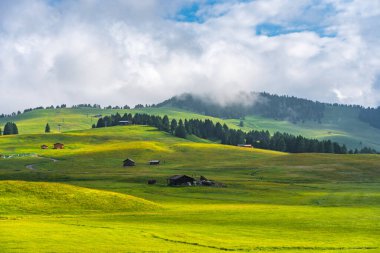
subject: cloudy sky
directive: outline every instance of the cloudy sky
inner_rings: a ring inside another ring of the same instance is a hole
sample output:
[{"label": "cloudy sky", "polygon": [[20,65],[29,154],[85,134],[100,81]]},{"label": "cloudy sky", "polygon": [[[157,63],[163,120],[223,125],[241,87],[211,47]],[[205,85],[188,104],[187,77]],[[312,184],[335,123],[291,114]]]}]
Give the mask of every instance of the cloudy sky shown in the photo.
[{"label": "cloudy sky", "polygon": [[59,104],[93,103],[118,105],[142,103],[156,103],[182,92],[206,93],[223,102],[228,101],[239,91],[265,91],[278,94],[286,94],[329,102],[353,103],[376,107],[380,102],[380,0],[219,0],[109,0],[0,0],[0,112],[9,112],[20,109],[42,105]]}]

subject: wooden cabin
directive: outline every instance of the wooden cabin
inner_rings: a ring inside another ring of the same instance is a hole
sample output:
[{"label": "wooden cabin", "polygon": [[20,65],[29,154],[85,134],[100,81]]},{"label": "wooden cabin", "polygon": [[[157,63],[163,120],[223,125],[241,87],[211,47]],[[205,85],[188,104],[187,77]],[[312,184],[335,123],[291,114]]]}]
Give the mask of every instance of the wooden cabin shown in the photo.
[{"label": "wooden cabin", "polygon": [[157,180],[153,179],[149,179],[151,180],[148,180],[148,184],[151,185],[153,185],[157,183]]},{"label": "wooden cabin", "polygon": [[135,161],[129,158],[127,158],[127,159],[123,161],[123,167],[134,166],[135,166]]},{"label": "wooden cabin", "polygon": [[130,124],[129,121],[125,120],[120,120],[119,123],[119,125],[125,126]]},{"label": "wooden cabin", "polygon": [[159,165],[160,164],[160,160],[151,160],[150,162],[149,160],[149,165]]},{"label": "wooden cabin", "polygon": [[254,147],[250,144],[239,144],[236,146],[247,148],[252,148]]},{"label": "wooden cabin", "polygon": [[41,144],[41,149],[48,149],[48,146],[44,144],[42,146]]},{"label": "wooden cabin", "polygon": [[60,143],[55,143],[53,148],[56,149],[63,149],[64,148],[64,144]]},{"label": "wooden cabin", "polygon": [[168,185],[171,186],[175,186],[188,185],[188,186],[192,185],[197,181],[193,178],[186,175],[175,175],[167,179]]}]

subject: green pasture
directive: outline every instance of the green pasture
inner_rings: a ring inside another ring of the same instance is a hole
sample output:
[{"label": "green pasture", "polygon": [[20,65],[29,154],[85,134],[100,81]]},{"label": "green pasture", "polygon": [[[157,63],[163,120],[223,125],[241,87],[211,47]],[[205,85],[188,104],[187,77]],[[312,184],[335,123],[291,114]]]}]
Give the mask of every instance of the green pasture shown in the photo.
[{"label": "green pasture", "polygon": [[[366,146],[380,150],[380,130],[372,127],[368,124],[358,120],[358,109],[354,108],[339,108],[331,106],[327,106],[323,120],[319,123],[313,121],[299,122],[295,124],[287,121],[283,121],[265,118],[256,115],[247,116],[244,121],[244,127],[241,129],[245,131],[256,130],[268,130],[272,133],[277,131],[289,133],[295,135],[301,135],[309,138],[328,139],[347,145],[351,149],[360,149]],[[91,125],[97,122],[95,115],[101,114],[103,116],[118,113],[145,113],[163,116],[168,115],[170,119],[174,118],[179,119],[210,119],[214,122],[226,123],[230,128],[239,129],[240,119],[222,119],[194,113],[171,107],[166,107],[162,108],[147,108],[126,110],[122,109],[105,109],[83,108],[73,109],[69,108],[36,110],[22,114],[9,118],[0,118],[0,128],[3,128],[7,121],[13,121],[17,123],[20,133],[27,134],[44,133],[46,123],[49,123],[53,133],[73,131],[74,130],[85,130],[91,128]],[[198,141],[202,141],[201,139],[192,139]]]},{"label": "green pasture", "polygon": [[[180,139],[146,126],[126,126],[72,131],[48,134],[40,133],[0,137],[0,154],[9,158],[0,158],[0,252],[222,252],[226,251],[247,252],[350,252],[380,252],[380,183],[379,156],[373,155],[292,154],[207,143],[197,138]],[[176,174],[185,174],[196,177],[201,175],[224,184],[226,187],[167,187],[166,178]],[[121,162],[128,157],[135,159],[137,166],[124,168]],[[65,143],[65,150],[55,150],[51,148],[54,142]],[[147,162],[152,159],[161,159],[161,166],[150,166]],[[157,179],[157,185],[147,185],[148,179]],[[41,144],[47,144],[50,148],[46,150],[39,149]]]}]

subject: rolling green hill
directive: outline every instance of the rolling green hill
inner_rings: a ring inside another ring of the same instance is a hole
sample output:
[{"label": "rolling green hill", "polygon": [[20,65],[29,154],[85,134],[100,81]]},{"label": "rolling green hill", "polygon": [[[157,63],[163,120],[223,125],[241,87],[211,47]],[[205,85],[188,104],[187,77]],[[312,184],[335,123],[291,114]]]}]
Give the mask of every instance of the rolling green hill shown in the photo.
[{"label": "rolling green hill", "polygon": [[[253,129],[258,130],[268,130],[272,133],[277,131],[289,133],[295,135],[301,135],[308,138],[329,139],[347,145],[350,149],[360,148],[367,146],[380,150],[380,129],[372,127],[367,123],[363,122],[358,119],[359,109],[357,108],[326,106],[324,116],[320,123],[313,121],[309,121],[294,123],[282,120],[275,120],[253,115],[245,117],[243,130],[248,131]],[[182,119],[189,119],[193,118],[202,119],[210,119],[214,122],[226,123],[231,128],[239,129],[240,119],[222,119],[203,115],[171,107],[164,107],[160,108],[148,108],[128,110],[83,108],[75,109],[58,109],[36,110],[13,117],[9,118],[0,118],[0,128],[8,121],[13,121],[17,123],[20,133],[43,133],[45,128],[46,123],[49,123],[52,131],[57,133],[60,125],[61,132],[89,129],[98,120],[94,116],[100,114],[104,116],[117,113],[145,113],[163,116],[167,115],[171,118]]]},{"label": "rolling green hill", "polygon": [[[2,252],[139,252],[143,251],[166,252],[210,252],[227,251],[250,252],[349,252],[378,252],[380,248],[379,240],[380,207],[378,155],[291,154],[255,149],[248,149],[177,138],[148,126],[119,126],[106,128],[80,130],[48,134],[26,134],[0,137],[0,154],[8,154],[11,158],[0,158],[0,179],[5,181],[0,182],[0,243]],[[203,176],[223,184],[227,187],[168,187],[165,179],[174,174],[185,174],[196,177]],[[60,140],[66,145],[64,150],[40,149],[42,143],[50,145]],[[129,156],[137,162],[135,167],[122,167],[122,161]],[[161,166],[147,165],[150,159],[161,159]],[[148,179],[157,179],[157,185],[147,185]]]},{"label": "rolling green hill", "polygon": [[142,199],[127,195],[118,193],[90,189],[63,184],[39,182],[35,183],[20,181],[0,181],[0,215],[9,214],[58,214],[99,213],[126,212],[130,211],[137,212],[141,212],[157,209],[160,207],[151,202]]}]

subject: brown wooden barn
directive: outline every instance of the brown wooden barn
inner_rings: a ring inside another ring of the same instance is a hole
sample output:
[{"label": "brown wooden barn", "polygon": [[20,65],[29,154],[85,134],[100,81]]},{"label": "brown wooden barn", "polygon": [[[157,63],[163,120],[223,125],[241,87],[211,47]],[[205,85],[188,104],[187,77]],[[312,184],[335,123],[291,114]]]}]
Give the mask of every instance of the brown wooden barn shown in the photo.
[{"label": "brown wooden barn", "polygon": [[127,159],[123,161],[123,166],[126,167],[131,166],[135,166],[135,161],[129,158],[127,158]]},{"label": "brown wooden barn", "polygon": [[64,148],[64,144],[60,143],[55,143],[53,148],[56,149],[63,149]]},{"label": "brown wooden barn", "polygon": [[193,178],[189,176],[185,175],[175,175],[167,179],[168,185],[171,186],[191,185],[193,185],[196,180]]}]

